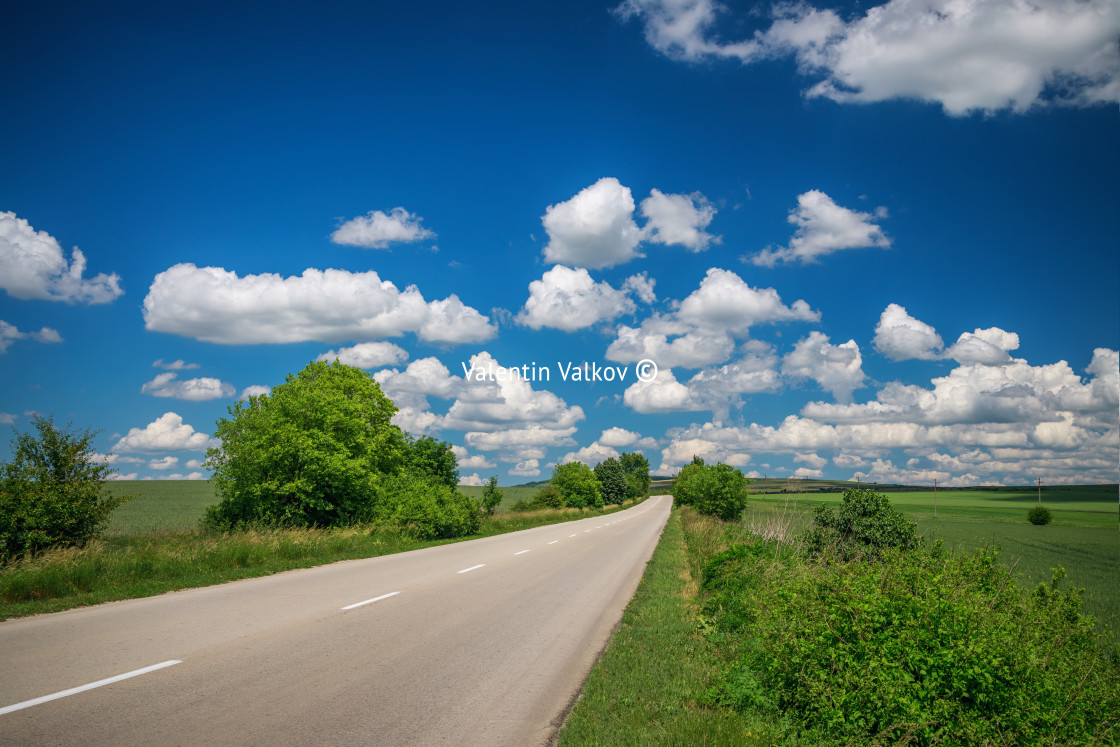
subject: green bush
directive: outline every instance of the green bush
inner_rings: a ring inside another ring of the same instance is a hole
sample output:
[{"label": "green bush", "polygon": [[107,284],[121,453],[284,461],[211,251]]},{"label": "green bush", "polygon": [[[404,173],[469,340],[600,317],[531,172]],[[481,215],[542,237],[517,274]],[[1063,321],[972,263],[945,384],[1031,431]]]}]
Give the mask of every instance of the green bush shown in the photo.
[{"label": "green bush", "polygon": [[112,510],[133,496],[112,497],[104,483],[114,471],[104,462],[96,459],[91,443],[97,432],[55,428],[52,418],[35,415],[31,420],[37,434],[19,434],[12,442],[13,461],[0,466],[0,562],[27,554],[35,554],[52,547],[83,545],[100,533],[107,523]]},{"label": "green bush", "polygon": [[481,510],[488,516],[492,516],[503,499],[503,492],[497,487],[497,476],[492,476],[487,484],[484,488],[481,501]]},{"label": "green bush", "polygon": [[620,455],[618,459],[625,473],[627,482],[629,498],[636,499],[645,498],[648,494],[651,482],[648,459],[641,452],[627,452]]},{"label": "green bush", "polygon": [[916,524],[890,506],[889,498],[871,489],[849,489],[844,492],[840,507],[817,506],[813,521],[815,526],[807,533],[807,545],[811,553],[817,554],[832,550],[845,559],[858,555],[877,555],[887,548],[912,549],[921,543]]},{"label": "green bush", "polygon": [[599,483],[602,499],[605,504],[620,504],[629,497],[630,487],[627,481],[627,476],[618,458],[609,458],[596,466],[593,471],[595,476]]},{"label": "green bush", "polygon": [[589,467],[581,462],[576,461],[559,465],[555,467],[550,481],[564,496],[566,506],[578,508],[591,507],[602,507],[604,503],[600,490],[600,485],[593,472]]},{"label": "green bush", "polygon": [[736,547],[709,560],[702,578],[703,611],[706,628],[727,654],[727,664],[710,698],[718,703],[796,720],[803,743],[1030,744],[1115,743],[1120,725],[1120,664],[1102,654],[1091,620],[1081,615],[1079,594],[1059,589],[1063,573],[1029,593],[1021,588],[993,551],[983,549],[972,555],[942,554],[940,546],[907,552],[885,548],[877,564],[856,561],[816,562],[804,556],[777,558],[762,542]]},{"label": "green bush", "polygon": [[428,435],[415,440],[409,439],[405,461],[405,469],[413,474],[426,476],[453,488],[458,487],[459,475],[457,460],[450,443],[438,441]]},{"label": "green bush", "polygon": [[1035,525],[1046,525],[1050,523],[1053,518],[1049,509],[1041,506],[1037,506],[1028,510],[1028,520]]},{"label": "green bush", "polygon": [[478,503],[442,482],[426,476],[399,475],[387,479],[385,505],[379,510],[380,522],[400,529],[421,539],[442,539],[466,536],[477,533],[481,524],[480,508]]},{"label": "green bush", "polygon": [[716,516],[725,520],[736,520],[740,518],[746,505],[749,492],[747,487],[749,483],[740,470],[723,463],[708,465],[694,462],[681,470],[674,486],[674,495],[681,504],[691,506],[701,513]]}]

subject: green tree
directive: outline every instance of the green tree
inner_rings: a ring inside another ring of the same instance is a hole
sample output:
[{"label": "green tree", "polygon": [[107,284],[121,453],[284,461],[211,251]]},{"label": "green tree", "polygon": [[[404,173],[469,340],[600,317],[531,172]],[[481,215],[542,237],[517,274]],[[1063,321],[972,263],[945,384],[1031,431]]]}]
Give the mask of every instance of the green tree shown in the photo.
[{"label": "green tree", "polygon": [[482,496],[481,505],[483,512],[488,516],[493,515],[503,499],[503,491],[498,488],[497,476],[492,476],[489,480],[488,484],[484,487]]},{"label": "green tree", "polygon": [[0,466],[0,561],[54,547],[83,545],[102,531],[113,509],[133,496],[111,497],[105,486],[106,480],[116,471],[95,456],[92,441],[98,432],[89,430],[79,431],[54,427],[53,418],[34,415],[32,421],[35,433],[20,433],[12,443],[13,461]]},{"label": "green tree", "polygon": [[596,478],[599,482],[602,499],[605,504],[620,504],[629,497],[629,485],[626,478],[626,474],[619,459],[611,457],[598,464],[593,470]]},{"label": "green tree", "polygon": [[428,476],[419,476],[403,473],[386,477],[386,497],[380,521],[423,539],[460,537],[476,533],[480,526],[480,508],[478,503],[451,487]]},{"label": "green tree", "polygon": [[807,535],[809,552],[819,553],[830,547],[835,549],[843,558],[850,558],[857,555],[880,555],[885,548],[912,549],[920,544],[917,525],[891,506],[888,498],[872,489],[849,489],[844,492],[839,508],[820,505],[815,509],[814,525]]},{"label": "green tree", "polygon": [[384,476],[398,472],[407,465],[408,443],[403,433],[390,422],[397,409],[367,372],[336,362],[313,362],[265,395],[250,397],[248,403],[240,401],[228,408],[229,418],[218,419],[215,435],[222,445],[208,450],[206,464],[213,472],[213,481],[222,502],[208,509],[206,521],[212,526],[228,529],[259,523],[298,526],[339,526],[380,518],[385,491]]},{"label": "green tree", "polygon": [[599,483],[591,469],[581,462],[575,461],[556,466],[551,477],[551,482],[564,496],[566,505],[570,507],[582,508],[587,507],[600,507],[604,505]]},{"label": "green tree", "polygon": [[634,499],[643,498],[648,494],[651,482],[648,459],[640,451],[620,454],[619,461],[626,475],[629,497]]},{"label": "green tree", "polygon": [[459,480],[459,473],[457,459],[450,443],[439,441],[429,436],[424,436],[418,439],[410,441],[407,458],[407,469],[415,475],[429,477],[456,490]]},{"label": "green tree", "polygon": [[723,463],[712,465],[699,464],[695,461],[682,469],[674,487],[674,495],[685,505],[691,505],[698,512],[715,516],[725,520],[737,520],[741,515],[747,503],[749,481],[740,470]]}]

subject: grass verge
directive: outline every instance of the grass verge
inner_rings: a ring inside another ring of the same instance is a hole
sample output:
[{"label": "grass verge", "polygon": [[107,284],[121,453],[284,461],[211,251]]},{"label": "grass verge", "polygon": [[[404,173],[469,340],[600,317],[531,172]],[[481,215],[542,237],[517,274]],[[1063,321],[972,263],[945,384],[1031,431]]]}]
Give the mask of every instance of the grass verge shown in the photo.
[{"label": "grass verge", "polygon": [[674,509],[634,596],[607,650],[593,668],[581,695],[558,736],[558,743],[565,747],[580,745],[750,745],[771,743],[762,735],[770,732],[763,724],[756,724],[730,710],[698,706],[716,665],[712,648],[700,633],[692,605],[695,591],[686,562],[686,553],[679,509]]},{"label": "grass verge", "polygon": [[52,551],[37,557],[14,561],[0,568],[0,620],[203,586],[350,559],[379,556],[611,513],[634,504],[630,502],[601,511],[572,509],[500,514],[484,518],[478,534],[451,540],[417,540],[394,530],[365,527],[330,529],[289,529],[255,530],[225,534],[190,530],[108,535],[83,547]]}]

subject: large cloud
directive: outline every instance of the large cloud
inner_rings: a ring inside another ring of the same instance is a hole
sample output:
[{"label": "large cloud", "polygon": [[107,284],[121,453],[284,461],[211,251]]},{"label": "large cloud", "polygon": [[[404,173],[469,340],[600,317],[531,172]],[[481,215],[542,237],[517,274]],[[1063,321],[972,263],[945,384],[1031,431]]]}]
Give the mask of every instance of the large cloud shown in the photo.
[{"label": "large cloud", "polygon": [[48,327],[43,327],[37,332],[22,332],[15,326],[0,319],[0,354],[6,353],[8,348],[15,340],[30,339],[43,343],[60,343],[64,341],[56,330]]},{"label": "large cloud", "polygon": [[142,429],[133,428],[111,448],[116,453],[175,451],[203,451],[212,446],[217,446],[219,442],[204,433],[196,431],[193,427],[185,423],[180,415],[174,412],[167,412]]},{"label": "large cloud", "polygon": [[721,6],[714,0],[625,0],[617,9],[622,17],[641,17],[649,44],[673,59],[732,58],[748,63],[784,55],[795,55],[803,71],[822,77],[806,94],[841,102],[864,103],[896,99],[914,99],[938,103],[949,115],[1008,109],[1018,112],[1050,104],[1083,105],[1120,102],[1120,5],[1110,0],[987,0],[978,3],[955,0],[895,0],[873,7],[847,23],[832,10],[820,10],[806,3],[775,4],[771,26],[738,43],[723,41],[715,28]]},{"label": "large cloud", "polygon": [[[625,290],[617,290],[606,282],[595,282],[586,269],[558,265],[544,273],[541,279],[532,281],[529,286],[529,297],[517,318],[518,322],[533,329],[546,327],[572,331],[613,319],[622,314],[634,312],[635,306]],[[640,294],[652,294],[652,287],[644,276],[636,276],[626,281]]]},{"label": "large cloud", "polygon": [[421,340],[440,343],[480,342],[492,338],[497,331],[488,318],[469,306],[464,306],[456,295],[428,303],[414,285],[401,291],[391,281],[382,281],[376,272],[353,273],[334,269],[308,269],[300,276],[284,277],[271,273],[241,276],[219,267],[200,267],[187,263],[174,265],[155,277],[142,307],[147,329],[223,344],[281,343],[311,341],[369,340],[415,332]]},{"label": "large cloud", "polygon": [[890,248],[890,241],[879,226],[871,222],[877,217],[885,217],[885,212],[881,207],[875,215],[838,206],[827,194],[818,190],[811,190],[798,196],[798,207],[789,214],[788,221],[798,227],[788,247],[764,250],[750,258],[755,265],[771,267],[780,262],[812,263],[822,256],[841,250],[870,247]]},{"label": "large cloud", "polygon": [[550,262],[598,269],[624,263],[640,255],[637,248],[643,234],[633,219],[635,205],[631,191],[613,177],[604,177],[567,201],[547,207],[542,222],[550,240],[544,251],[545,259]]},{"label": "large cloud", "polygon": [[45,231],[36,231],[27,220],[20,218],[13,212],[0,211],[0,287],[13,297],[19,299],[36,299],[94,304],[110,302],[122,294],[117,274],[99,274],[89,279],[83,278],[87,259],[77,247],[73,247],[69,263],[57,240]]},{"label": "large cloud", "polygon": [[144,384],[141,389],[142,393],[157,397],[173,398],[189,401],[206,401],[215,399],[232,397],[236,390],[233,385],[223,382],[216,378],[206,377],[183,380],[178,380],[176,372],[169,371],[157,375],[153,380]]},{"label": "large cloud", "polygon": [[391,242],[413,242],[434,237],[436,234],[420,225],[422,219],[418,216],[410,213],[402,207],[395,207],[387,214],[379,210],[370,211],[366,216],[358,216],[344,223],[331,234],[333,243],[379,249],[387,248]]},{"label": "large cloud", "polygon": [[873,344],[877,351],[893,360],[924,359],[935,359],[941,357],[943,342],[933,327],[911,316],[904,307],[891,302],[884,310],[876,327]]}]

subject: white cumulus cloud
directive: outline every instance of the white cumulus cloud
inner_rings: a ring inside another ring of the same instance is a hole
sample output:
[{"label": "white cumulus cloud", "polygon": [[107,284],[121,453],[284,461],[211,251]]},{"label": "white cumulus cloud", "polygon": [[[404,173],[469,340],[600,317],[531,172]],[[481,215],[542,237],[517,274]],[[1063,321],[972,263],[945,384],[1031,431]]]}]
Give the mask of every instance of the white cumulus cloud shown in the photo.
[{"label": "white cumulus cloud", "polygon": [[101,273],[89,279],[83,278],[86,266],[86,258],[79,248],[74,247],[68,262],[56,238],[44,231],[36,231],[27,220],[20,218],[13,212],[0,211],[0,287],[13,297],[22,300],[35,299],[93,304],[107,303],[122,295],[119,275]]},{"label": "white cumulus cloud", "polygon": [[837,345],[831,344],[827,335],[814,330],[795,345],[794,349],[783,358],[782,373],[793,378],[808,378],[814,380],[824,390],[830,392],[838,402],[851,402],[853,390],[863,386],[865,375],[862,369],[862,359],[858,345],[853,340]]},{"label": "white cumulus cloud", "polygon": [[884,216],[886,212],[881,209],[874,215],[865,212],[855,211],[838,205],[824,192],[813,189],[798,196],[798,207],[789,214],[788,221],[798,228],[787,247],[764,250],[750,258],[753,263],[760,266],[772,267],[781,262],[811,263],[826,255],[840,250],[871,247],[889,248],[891,244],[881,227],[872,222],[875,218]]},{"label": "white cumulus cloud", "polygon": [[401,291],[392,282],[381,280],[376,272],[353,273],[334,269],[308,269],[300,276],[284,277],[271,273],[241,276],[219,267],[200,267],[184,262],[157,274],[144,301],[143,312],[147,329],[222,344],[280,343],[311,341],[366,340],[415,332],[423,342],[480,342],[495,336],[496,328],[475,309],[463,305],[455,295],[441,301],[427,302],[414,285]]},{"label": "white cumulus cloud", "polygon": [[746,64],[781,56],[795,56],[803,73],[820,78],[805,94],[844,103],[867,103],[901,98],[938,103],[949,116],[1005,110],[1020,112],[1047,105],[1082,106],[1120,102],[1120,5],[1110,0],[987,0],[978,3],[955,0],[893,0],[870,7],[847,22],[831,9],[819,9],[806,2],[774,4],[770,26],[738,41],[725,41],[718,32],[717,21],[726,8],[715,0],[625,0],[616,10],[622,18],[640,17],[648,43],[670,58],[693,61],[714,58],[734,58]]},{"label": "white cumulus cloud", "polygon": [[236,391],[232,384],[223,382],[216,378],[208,377],[178,380],[177,375],[173,370],[157,375],[153,380],[144,384],[141,389],[141,393],[157,397],[163,397],[191,401],[206,401],[215,399],[231,397]]},{"label": "white cumulus cloud", "polygon": [[333,361],[337,358],[341,363],[363,369],[373,369],[400,364],[408,359],[408,353],[402,348],[392,343],[384,342],[369,342],[329,351],[317,357],[318,361]]},{"label": "white cumulus cloud", "polygon": [[911,316],[903,306],[891,302],[884,310],[876,327],[873,345],[877,351],[889,358],[898,361],[912,359],[935,359],[941,356],[943,341],[933,327]]},{"label": "white cumulus cloud", "polygon": [[722,238],[705,232],[716,212],[714,206],[699,192],[688,195],[682,194],[665,194],[656,189],[652,189],[650,195],[641,202],[640,209],[647,222],[643,230],[647,241],[669,245],[679,244],[694,252],[706,250],[710,244],[721,244]]},{"label": "white cumulus cloud", "polygon": [[422,219],[401,207],[395,207],[387,214],[379,210],[370,211],[367,215],[356,217],[346,222],[331,234],[331,239],[334,243],[368,248],[383,249],[395,242],[409,243],[435,237],[435,233],[421,226]]},{"label": "white cumulus cloud", "polygon": [[812,310],[804,300],[798,300],[788,307],[783,304],[777,291],[772,288],[758,288],[750,286],[732,271],[716,268],[710,268],[701,282],[700,287],[681,302],[676,316],[679,320],[699,327],[724,330],[744,335],[750,327],[758,324],[783,321],[819,321],[820,313]]},{"label": "white cumulus cloud", "polygon": [[174,412],[167,412],[143,428],[133,428],[112,447],[112,451],[120,453],[137,452],[182,451],[203,451],[212,446],[216,446],[218,442],[206,434],[195,430],[191,425],[184,423],[182,417]]},{"label": "white cumulus cloud", "polygon": [[549,262],[596,269],[609,267],[627,262],[639,256],[638,247],[643,234],[633,219],[635,205],[631,190],[612,177],[604,177],[566,201],[548,207],[542,221],[550,240],[544,251],[544,257]]},{"label": "white cumulus cloud", "polygon": [[[542,274],[541,279],[532,281],[529,286],[529,297],[517,318],[518,322],[533,329],[546,327],[572,331],[590,326],[602,321],[609,321],[624,313],[632,313],[636,306],[624,290],[617,290],[606,282],[595,282],[585,268],[573,269],[559,264]],[[647,287],[641,279],[631,278],[641,293]]]}]

